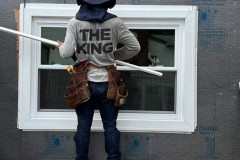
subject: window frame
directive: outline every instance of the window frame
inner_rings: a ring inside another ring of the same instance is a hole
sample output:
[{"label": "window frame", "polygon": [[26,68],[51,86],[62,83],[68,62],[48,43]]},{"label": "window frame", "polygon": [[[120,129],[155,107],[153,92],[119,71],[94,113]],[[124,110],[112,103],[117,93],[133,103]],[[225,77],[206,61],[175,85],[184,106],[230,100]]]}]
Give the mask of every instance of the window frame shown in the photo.
[{"label": "window frame", "polygon": [[[110,12],[117,15],[124,20],[129,29],[175,29],[175,44],[174,67],[146,67],[158,71],[171,71],[176,72],[175,99],[175,114],[166,112],[157,113],[160,111],[154,113],[140,112],[142,113],[123,112],[119,113],[118,120],[118,130],[128,132],[154,132],[183,133],[193,133],[197,123],[197,36],[198,12],[196,6],[167,6],[139,5],[135,6],[131,5],[116,5]],[[18,97],[19,101],[18,106],[18,128],[26,131],[37,130],[67,130],[71,131],[76,129],[77,123],[76,113],[64,110],[56,112],[49,110],[45,110],[38,111],[38,98],[39,94],[38,81],[39,80],[38,73],[38,69],[57,69],[61,70],[66,69],[66,65],[40,65],[41,61],[40,42],[30,40],[30,39],[20,37],[19,60],[19,90]],[[39,36],[41,35],[41,27],[45,26],[66,27],[69,19],[74,16],[78,9],[78,5],[68,4],[31,4],[27,3],[25,9],[22,3],[20,7],[20,31],[26,33],[33,34]],[[103,131],[100,114],[95,111],[92,126],[92,131]],[[118,66],[118,69],[123,71],[134,70],[128,67]],[[63,11],[66,14],[63,16],[59,16]],[[127,14],[131,11],[131,15]]]}]

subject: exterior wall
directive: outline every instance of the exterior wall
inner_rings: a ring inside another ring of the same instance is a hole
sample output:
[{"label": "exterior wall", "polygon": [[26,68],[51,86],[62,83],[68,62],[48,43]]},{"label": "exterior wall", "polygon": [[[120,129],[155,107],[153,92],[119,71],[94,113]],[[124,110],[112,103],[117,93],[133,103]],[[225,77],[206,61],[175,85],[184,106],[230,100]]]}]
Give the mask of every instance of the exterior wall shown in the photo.
[{"label": "exterior wall", "polygon": [[[121,133],[121,147],[123,160],[211,160],[238,160],[240,156],[240,136],[238,132],[240,131],[240,103],[238,82],[240,81],[240,75],[238,69],[240,69],[240,65],[238,49],[240,48],[239,42],[240,22],[239,18],[240,12],[240,2],[235,0],[149,0],[120,0],[117,4],[129,4],[138,5],[142,4],[161,5],[197,5],[199,10],[198,73],[198,125],[196,131],[192,134],[187,135],[181,134],[163,134],[141,133]],[[75,148],[73,138],[74,132],[24,132],[17,129],[18,87],[16,41],[16,37],[0,31],[0,51],[1,55],[0,62],[0,154],[0,160],[57,160],[67,160],[74,159],[75,155]],[[15,0],[5,1],[1,0],[0,13],[0,25],[6,27],[15,29],[14,13],[12,9],[17,9],[23,1]],[[90,155],[90,160],[103,160],[106,156],[104,149],[104,140],[103,133],[91,133]],[[29,0],[26,2],[35,3],[75,3],[75,0]]]}]

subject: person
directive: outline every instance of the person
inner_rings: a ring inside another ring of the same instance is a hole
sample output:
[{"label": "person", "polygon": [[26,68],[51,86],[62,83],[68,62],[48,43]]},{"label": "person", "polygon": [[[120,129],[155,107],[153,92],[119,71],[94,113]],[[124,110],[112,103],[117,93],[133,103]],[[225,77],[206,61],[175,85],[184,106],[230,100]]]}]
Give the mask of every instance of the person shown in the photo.
[{"label": "person", "polygon": [[[75,109],[78,119],[77,131],[74,136],[74,140],[76,145],[76,152],[77,156],[74,160],[89,160],[88,156],[90,139],[90,133],[95,107],[99,108],[104,128],[105,146],[106,153],[108,154],[107,159],[110,160],[120,160],[121,156],[120,148],[119,144],[120,140],[120,133],[116,126],[116,124],[119,108],[114,106],[114,101],[107,98],[108,82],[108,73],[107,66],[115,65],[114,60],[127,60],[138,54],[140,47],[139,43],[133,34],[131,33],[122,20],[115,15],[107,12],[108,8],[112,8],[116,5],[116,0],[77,0],[77,4],[81,7],[80,8],[75,17],[71,19],[68,24],[64,43],[59,41],[57,47],[62,58],[67,58],[76,57],[75,63],[79,63],[88,60],[88,69],[87,73],[88,85],[91,96],[90,100],[80,104]],[[118,44],[122,44],[123,47],[116,49]]]}]

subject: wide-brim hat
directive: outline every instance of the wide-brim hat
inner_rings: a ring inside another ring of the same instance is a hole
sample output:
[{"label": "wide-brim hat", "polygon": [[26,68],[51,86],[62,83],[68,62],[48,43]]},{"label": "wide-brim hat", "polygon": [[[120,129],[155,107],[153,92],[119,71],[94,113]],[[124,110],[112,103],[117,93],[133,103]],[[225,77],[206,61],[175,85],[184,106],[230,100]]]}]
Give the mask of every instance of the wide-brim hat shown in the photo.
[{"label": "wide-brim hat", "polygon": [[89,4],[96,5],[101,5],[101,4],[107,7],[108,8],[113,8],[115,6],[116,2],[116,0],[76,0],[78,5],[80,5],[85,2]]}]

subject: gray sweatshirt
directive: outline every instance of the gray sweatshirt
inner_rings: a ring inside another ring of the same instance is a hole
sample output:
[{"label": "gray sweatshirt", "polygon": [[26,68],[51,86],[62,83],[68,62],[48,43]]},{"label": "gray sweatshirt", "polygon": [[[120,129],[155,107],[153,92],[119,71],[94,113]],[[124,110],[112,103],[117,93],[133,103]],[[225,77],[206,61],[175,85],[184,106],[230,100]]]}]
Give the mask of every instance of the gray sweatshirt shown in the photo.
[{"label": "gray sweatshirt", "polygon": [[[65,40],[63,45],[59,49],[60,54],[62,58],[70,58],[75,54],[77,58],[76,64],[77,63],[87,59],[90,61],[88,62],[97,66],[101,66],[114,65],[114,60],[126,60],[138,54],[140,47],[139,43],[135,37],[128,29],[120,18],[113,18],[106,21],[102,23],[82,21],[72,18],[69,22],[67,28]],[[119,42],[125,46],[119,49],[115,49]]]}]

